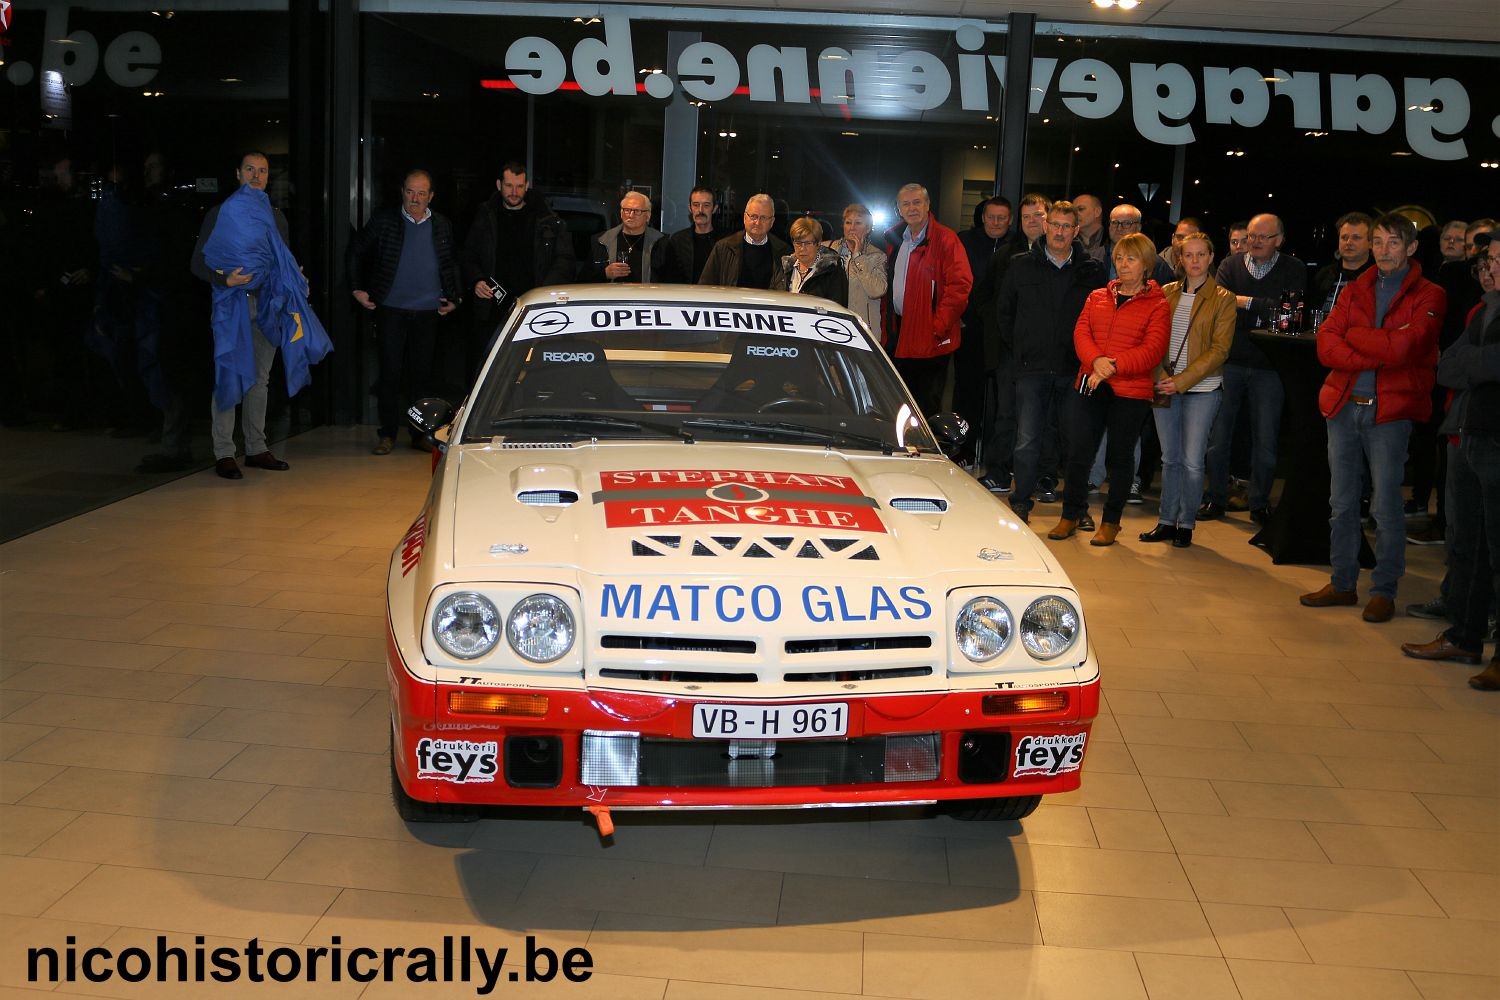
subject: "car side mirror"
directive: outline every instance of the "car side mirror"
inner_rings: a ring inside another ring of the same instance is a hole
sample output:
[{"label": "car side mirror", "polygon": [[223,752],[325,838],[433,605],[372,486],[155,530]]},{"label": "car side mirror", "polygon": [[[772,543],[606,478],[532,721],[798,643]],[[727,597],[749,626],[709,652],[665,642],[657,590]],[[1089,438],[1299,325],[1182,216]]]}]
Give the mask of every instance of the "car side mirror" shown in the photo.
[{"label": "car side mirror", "polygon": [[936,415],[928,423],[936,437],[941,451],[950,458],[956,455],[961,449],[970,434],[970,424],[957,413],[948,412]]},{"label": "car side mirror", "polygon": [[423,398],[412,405],[407,412],[408,419],[413,426],[426,435],[431,435],[452,421],[455,411],[454,406],[441,398]]}]

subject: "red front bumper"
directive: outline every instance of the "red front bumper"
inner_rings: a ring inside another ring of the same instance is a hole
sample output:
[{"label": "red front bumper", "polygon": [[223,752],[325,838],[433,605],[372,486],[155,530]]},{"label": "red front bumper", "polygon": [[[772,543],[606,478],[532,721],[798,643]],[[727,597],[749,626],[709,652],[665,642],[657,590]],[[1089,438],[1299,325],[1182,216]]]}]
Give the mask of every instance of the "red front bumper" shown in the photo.
[{"label": "red front bumper", "polygon": [[[692,705],[717,701],[617,693],[465,686],[428,683],[410,675],[392,641],[388,650],[395,769],[406,794],[419,801],[482,805],[654,807],[731,807],[865,804],[1043,795],[1079,788],[1082,757],[1099,702],[1098,682],[1067,689],[1067,708],[1033,714],[985,714],[984,698],[1001,692],[967,692],[838,698],[832,695],[770,701],[766,705],[842,701],[850,706],[847,739],[936,733],[939,748],[937,775],[931,779],[834,784],[783,784],[771,786],[599,785],[582,781],[582,744],[585,731],[636,734],[642,737],[692,742]],[[560,777],[552,787],[517,787],[508,780],[507,739],[551,736]],[[449,710],[450,691],[546,699],[544,714],[531,717],[460,713]],[[996,761],[989,780],[975,780],[973,767],[960,768],[965,752],[972,758],[975,736],[1006,748],[1004,763]],[[434,777],[434,759],[439,753],[444,777]],[[1056,757],[1037,749],[1044,745],[1059,748]],[[1001,745],[991,734],[1008,735]],[[1062,747],[1075,749],[1062,760]]]}]

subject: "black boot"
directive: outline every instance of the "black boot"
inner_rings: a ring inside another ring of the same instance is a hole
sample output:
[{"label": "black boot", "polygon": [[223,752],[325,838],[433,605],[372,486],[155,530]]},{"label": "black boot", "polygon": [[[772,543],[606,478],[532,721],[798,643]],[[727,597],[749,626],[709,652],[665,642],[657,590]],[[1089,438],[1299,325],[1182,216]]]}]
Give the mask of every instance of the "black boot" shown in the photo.
[{"label": "black boot", "polygon": [[1151,543],[1174,541],[1177,536],[1177,530],[1175,526],[1167,523],[1159,523],[1154,529],[1139,534],[1139,541]]},{"label": "black boot", "polygon": [[1178,527],[1175,531],[1175,536],[1172,541],[1173,546],[1179,548],[1191,547],[1192,543],[1193,529],[1189,528]]}]

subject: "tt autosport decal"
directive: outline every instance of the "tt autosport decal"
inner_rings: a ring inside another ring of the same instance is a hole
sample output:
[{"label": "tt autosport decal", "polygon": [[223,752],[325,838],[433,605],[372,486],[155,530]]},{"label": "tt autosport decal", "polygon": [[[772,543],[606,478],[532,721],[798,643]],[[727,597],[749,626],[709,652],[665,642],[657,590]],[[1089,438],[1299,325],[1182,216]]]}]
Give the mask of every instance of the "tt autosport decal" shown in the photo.
[{"label": "tt autosport decal", "polygon": [[842,315],[775,309],[762,306],[681,305],[630,306],[622,304],[570,304],[532,308],[513,333],[514,341],[544,340],[552,337],[606,334],[623,331],[661,330],[758,335],[817,342],[871,352],[871,342],[859,332],[854,319]]},{"label": "tt autosport decal", "polygon": [[480,743],[459,739],[454,740],[423,738],[417,744],[415,750],[418,777],[461,783],[494,783],[498,772],[498,740]]},{"label": "tt autosport decal", "polygon": [[845,476],[733,470],[630,470],[601,472],[601,489],[593,494],[593,502],[604,506],[607,528],[630,528],[692,524],[742,524],[796,528],[827,528],[878,533],[886,532],[874,499],[864,495],[853,479]]},{"label": "tt autosport decal", "polygon": [[1079,770],[1082,764],[1087,733],[1046,736],[1024,736],[1016,742],[1014,754],[1014,776],[1037,775],[1052,776]]}]

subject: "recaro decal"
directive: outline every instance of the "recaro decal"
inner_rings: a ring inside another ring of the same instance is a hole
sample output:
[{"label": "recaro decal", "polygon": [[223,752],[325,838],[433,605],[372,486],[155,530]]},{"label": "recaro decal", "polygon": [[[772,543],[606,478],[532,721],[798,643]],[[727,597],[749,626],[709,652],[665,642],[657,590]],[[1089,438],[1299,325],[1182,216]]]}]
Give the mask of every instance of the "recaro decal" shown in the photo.
[{"label": "recaro decal", "polygon": [[743,524],[792,528],[830,528],[877,533],[886,533],[874,499],[863,494],[855,480],[846,476],[734,470],[625,470],[601,472],[601,489],[593,494],[593,503],[603,506],[607,527],[616,528],[693,524]]}]

